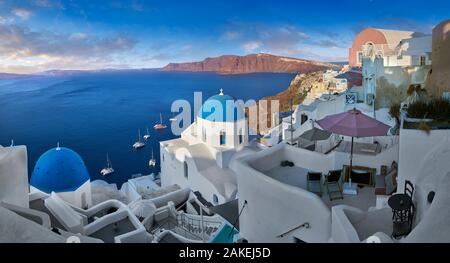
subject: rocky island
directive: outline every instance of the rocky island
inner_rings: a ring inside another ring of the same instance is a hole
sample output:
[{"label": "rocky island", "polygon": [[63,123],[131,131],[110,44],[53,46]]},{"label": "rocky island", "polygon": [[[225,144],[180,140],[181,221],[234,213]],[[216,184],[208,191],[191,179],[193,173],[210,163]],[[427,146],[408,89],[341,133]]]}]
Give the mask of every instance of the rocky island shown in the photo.
[{"label": "rocky island", "polygon": [[198,72],[215,72],[221,74],[236,74],[259,73],[307,73],[330,69],[334,69],[339,67],[333,64],[308,60],[278,56],[267,54],[251,54],[245,56],[227,55],[211,58],[207,58],[199,62],[177,63],[171,63],[161,69],[164,71],[175,71]]}]

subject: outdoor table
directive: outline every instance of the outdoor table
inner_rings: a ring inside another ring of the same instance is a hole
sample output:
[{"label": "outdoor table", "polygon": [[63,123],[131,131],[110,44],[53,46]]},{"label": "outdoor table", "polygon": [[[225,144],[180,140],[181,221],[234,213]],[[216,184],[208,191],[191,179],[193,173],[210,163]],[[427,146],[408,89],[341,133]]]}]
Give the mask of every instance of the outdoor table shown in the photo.
[{"label": "outdoor table", "polygon": [[393,237],[397,237],[408,234],[410,229],[409,220],[411,211],[412,201],[411,197],[406,194],[395,194],[388,199],[388,205],[392,208],[393,216],[392,218],[394,226],[393,229]]}]

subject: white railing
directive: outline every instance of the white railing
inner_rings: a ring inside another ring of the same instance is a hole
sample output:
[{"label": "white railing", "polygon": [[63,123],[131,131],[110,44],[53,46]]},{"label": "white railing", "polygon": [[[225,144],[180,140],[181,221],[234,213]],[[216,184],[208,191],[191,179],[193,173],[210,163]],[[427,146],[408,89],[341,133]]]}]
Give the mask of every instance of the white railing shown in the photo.
[{"label": "white railing", "polygon": [[384,57],[389,56],[393,56],[397,55],[397,47],[396,45],[388,44],[366,44],[368,45],[363,45],[362,48],[363,56],[366,57],[379,56]]}]

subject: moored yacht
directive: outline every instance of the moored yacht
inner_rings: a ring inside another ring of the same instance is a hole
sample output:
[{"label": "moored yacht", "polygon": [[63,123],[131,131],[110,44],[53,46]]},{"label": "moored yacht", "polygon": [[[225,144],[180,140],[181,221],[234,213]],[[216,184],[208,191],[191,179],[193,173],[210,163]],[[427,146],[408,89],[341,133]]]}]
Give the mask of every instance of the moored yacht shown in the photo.
[{"label": "moored yacht", "polygon": [[149,166],[151,167],[155,167],[156,165],[156,159],[154,158],[153,149],[152,150],[152,156],[150,160],[149,161]]},{"label": "moored yacht", "polygon": [[146,133],[143,137],[146,142],[148,139],[150,139],[150,137],[151,137],[147,126],[146,131]]},{"label": "moored yacht", "polygon": [[177,118],[172,115],[172,116],[169,120],[170,122],[174,122],[177,121]]},{"label": "moored yacht", "polygon": [[157,130],[161,130],[167,128],[167,126],[163,124],[162,119],[162,115],[160,112],[160,122],[154,125],[154,129]]},{"label": "moored yacht", "polygon": [[100,171],[100,173],[102,176],[106,176],[111,174],[115,172],[115,171],[112,167],[111,160],[110,162],[109,156],[107,153],[107,166]]},{"label": "moored yacht", "polygon": [[133,148],[135,149],[139,149],[142,148],[146,145],[143,141],[142,143],[141,137],[140,130],[138,130],[138,141],[137,141],[133,144]]}]

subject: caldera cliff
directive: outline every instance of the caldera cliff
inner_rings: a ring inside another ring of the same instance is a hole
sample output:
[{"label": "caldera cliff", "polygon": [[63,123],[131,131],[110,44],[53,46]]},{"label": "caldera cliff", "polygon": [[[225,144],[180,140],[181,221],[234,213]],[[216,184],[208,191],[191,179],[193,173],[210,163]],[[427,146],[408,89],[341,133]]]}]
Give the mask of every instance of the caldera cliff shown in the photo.
[{"label": "caldera cliff", "polygon": [[214,72],[222,74],[236,74],[259,73],[307,73],[334,68],[337,68],[338,66],[328,63],[307,60],[294,58],[284,57],[266,54],[252,54],[244,56],[227,55],[211,58],[207,58],[204,60],[199,62],[179,63],[171,63],[161,69],[164,71],[176,71],[199,72]]}]

